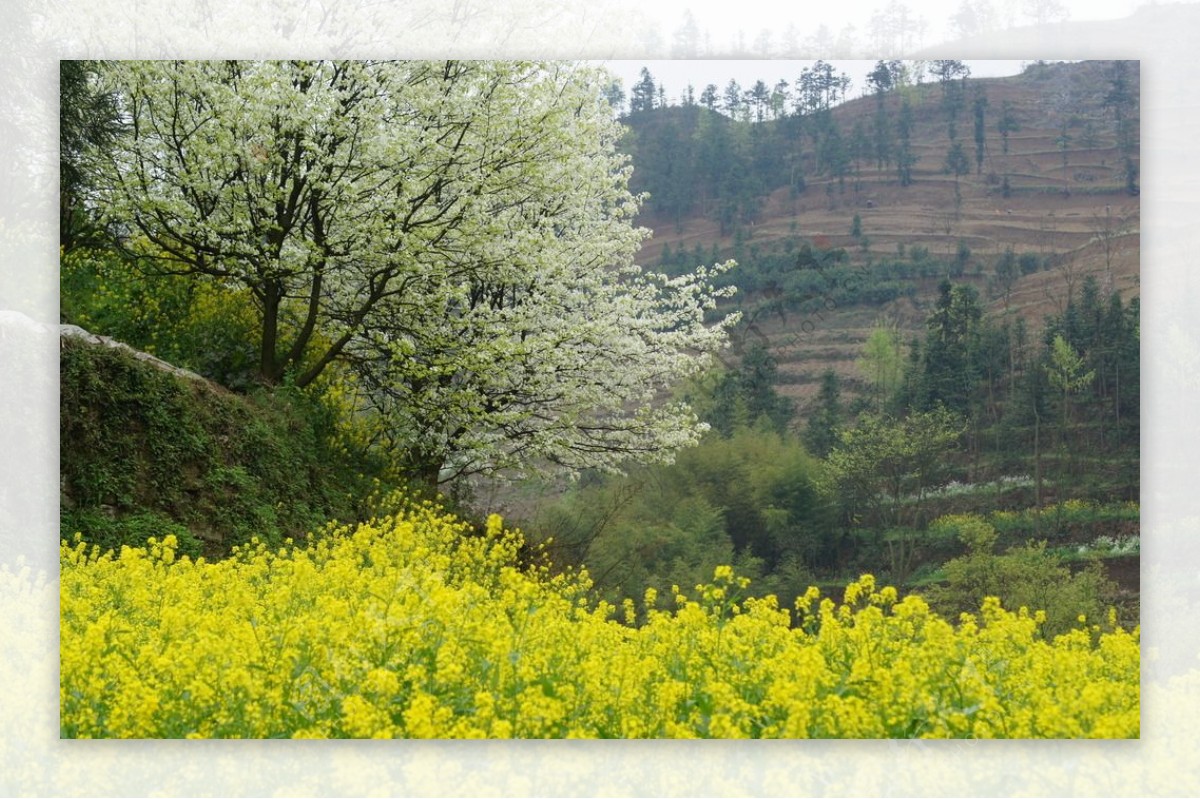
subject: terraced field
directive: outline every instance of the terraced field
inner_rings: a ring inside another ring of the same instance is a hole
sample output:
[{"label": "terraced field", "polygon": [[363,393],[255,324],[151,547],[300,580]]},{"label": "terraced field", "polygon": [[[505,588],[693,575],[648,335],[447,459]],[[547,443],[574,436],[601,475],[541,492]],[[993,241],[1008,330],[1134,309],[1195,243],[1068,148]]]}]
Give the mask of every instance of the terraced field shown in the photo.
[{"label": "terraced field", "polygon": [[[899,253],[925,247],[932,258],[952,260],[962,242],[971,250],[961,280],[976,285],[991,313],[1020,315],[1036,330],[1046,315],[1061,312],[1069,292],[1077,291],[1086,275],[1095,275],[1105,295],[1113,287],[1126,299],[1139,294],[1140,199],[1127,190],[1112,121],[1103,108],[1104,64],[1054,64],[1017,77],[971,81],[967,88],[968,107],[976,84],[987,94],[985,155],[982,170],[976,173],[970,107],[958,117],[958,138],[972,163],[972,171],[956,180],[942,168],[950,142],[935,85],[914,86],[910,94],[915,116],[913,185],[901,187],[892,168],[881,171],[867,164],[843,182],[809,178],[805,191],[793,196],[786,187],[762,198],[760,215],[743,233],[749,243],[763,247],[797,234],[822,247],[845,247],[853,265],[901,259]],[[918,279],[916,295],[877,306],[828,307],[817,313],[754,311],[755,305],[773,298],[751,293],[740,300],[756,330],[742,331],[744,339],[761,334],[769,337],[782,374],[782,391],[803,403],[815,392],[821,372],[831,366],[843,379],[844,389],[851,394],[862,384],[854,363],[872,326],[882,319],[910,333],[921,330],[939,278]],[[677,226],[646,214],[638,221],[655,232],[644,246],[644,261],[652,265],[665,244],[673,249],[717,246],[723,255],[732,251],[733,237],[721,237],[716,222],[698,213]],[[1039,270],[1018,278],[1006,296],[995,277],[995,264],[1006,249],[1040,258]],[[871,118],[876,100],[865,96],[834,109],[834,118],[844,131]],[[1008,137],[1007,156],[995,123],[1003,103],[1008,103],[1020,127]],[[852,220],[857,213],[866,242],[850,235]],[[1009,197],[1003,194],[1003,178],[1008,177]]]}]

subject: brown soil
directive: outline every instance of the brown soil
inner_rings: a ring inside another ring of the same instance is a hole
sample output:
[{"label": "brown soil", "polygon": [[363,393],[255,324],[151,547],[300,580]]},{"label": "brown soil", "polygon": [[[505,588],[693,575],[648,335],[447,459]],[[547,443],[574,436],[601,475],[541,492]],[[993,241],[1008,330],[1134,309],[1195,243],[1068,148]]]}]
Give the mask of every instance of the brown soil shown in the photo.
[{"label": "brown soil", "polygon": [[1104,563],[1109,579],[1116,583],[1121,591],[1128,592],[1136,595],[1140,593],[1140,555],[1132,555],[1105,559]]}]

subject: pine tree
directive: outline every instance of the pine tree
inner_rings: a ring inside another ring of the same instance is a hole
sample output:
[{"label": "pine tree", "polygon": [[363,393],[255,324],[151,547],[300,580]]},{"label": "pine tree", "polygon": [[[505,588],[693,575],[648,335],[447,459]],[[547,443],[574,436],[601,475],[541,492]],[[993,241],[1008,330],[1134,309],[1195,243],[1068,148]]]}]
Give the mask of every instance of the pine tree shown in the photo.
[{"label": "pine tree", "polygon": [[811,453],[820,457],[826,457],[838,442],[843,422],[843,415],[840,392],[840,382],[836,373],[830,368],[822,374],[819,392],[809,416],[804,435],[804,443]]},{"label": "pine tree", "polygon": [[658,88],[648,68],[644,66],[640,73],[640,80],[631,88],[630,105],[630,114],[653,110],[658,94]]},{"label": "pine tree", "polygon": [[986,152],[986,131],[985,118],[988,101],[981,89],[974,100],[974,128],[975,158],[977,170],[976,174],[981,174]]},{"label": "pine tree", "polygon": [[968,285],[953,285],[945,279],[939,286],[939,296],[934,309],[927,320],[927,333],[923,354],[924,388],[922,407],[927,409],[940,405],[961,413],[967,412],[972,388],[976,380],[972,358],[977,339],[982,310],[976,290]]}]

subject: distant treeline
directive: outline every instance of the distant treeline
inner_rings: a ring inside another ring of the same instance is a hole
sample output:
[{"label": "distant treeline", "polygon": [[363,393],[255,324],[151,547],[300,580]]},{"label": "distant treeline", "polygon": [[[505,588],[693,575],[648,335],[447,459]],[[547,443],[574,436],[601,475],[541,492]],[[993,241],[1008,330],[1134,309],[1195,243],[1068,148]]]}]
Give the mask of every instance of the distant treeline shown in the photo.
[{"label": "distant treeline", "polygon": [[[915,181],[914,168],[927,154],[928,144],[944,146],[935,163],[922,163],[922,169],[953,175],[956,180],[971,173],[982,174],[989,154],[1010,152],[1010,136],[1027,125],[1055,134],[1055,145],[1067,160],[1071,149],[1109,145],[1115,148],[1126,191],[1138,193],[1138,100],[1136,65],[1124,61],[1104,62],[1097,77],[1087,73],[1081,78],[1091,91],[1073,91],[1050,115],[1029,119],[1033,112],[1008,99],[989,107],[985,81],[969,80],[970,68],[963,61],[938,60],[921,63],[879,60],[867,78],[870,109],[843,114],[838,107],[850,98],[851,79],[822,60],[805,69],[794,82],[781,79],[772,86],[759,79],[749,89],[732,80],[722,90],[709,83],[698,96],[690,85],[676,103],[646,68],[628,94],[615,82],[609,89],[609,102],[622,113],[630,131],[622,143],[632,157],[635,169],[630,188],[648,193],[647,211],[681,226],[688,216],[701,215],[719,222],[721,236],[755,220],[767,194],[786,186],[796,195],[805,191],[813,178],[825,182],[828,193],[860,188],[859,179],[871,174],[903,186]],[[1035,84],[1034,95],[1046,95],[1044,83],[1055,78],[1054,68],[1071,69],[1074,65],[1034,65],[1022,77]],[[1006,195],[1012,190],[1006,168],[987,176]],[[916,148],[924,145],[926,155],[917,155]]]}]

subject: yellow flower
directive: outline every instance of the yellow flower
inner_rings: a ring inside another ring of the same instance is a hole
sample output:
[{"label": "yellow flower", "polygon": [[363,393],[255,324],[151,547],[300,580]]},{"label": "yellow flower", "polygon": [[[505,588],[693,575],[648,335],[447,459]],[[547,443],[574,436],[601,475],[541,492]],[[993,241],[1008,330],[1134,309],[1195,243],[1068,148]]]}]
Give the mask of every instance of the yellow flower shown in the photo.
[{"label": "yellow flower", "polygon": [[520,536],[489,520],[493,535],[467,538],[463,524],[433,503],[393,497],[393,512],[356,527],[330,528],[307,545],[290,542],[277,550],[255,541],[217,564],[176,558],[171,536],[112,554],[78,540],[60,543],[60,725],[71,737],[665,737],[1134,737],[1139,732],[1139,631],[1092,625],[1047,642],[1039,631],[1045,612],[1006,611],[996,596],[954,622],[938,617],[919,596],[902,597],[867,574],[849,585],[840,606],[811,586],[795,603],[798,627],[774,597],[739,599],[739,612],[713,613],[744,585],[729,566],[714,570],[714,584],[700,587],[702,602],[690,601],[674,587],[675,606],[658,610],[653,588],[642,594],[648,613],[640,625],[632,599],[617,608],[590,600],[586,573],[555,575],[516,568]]}]

